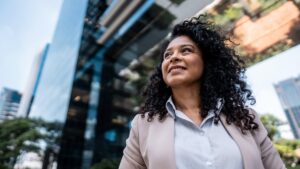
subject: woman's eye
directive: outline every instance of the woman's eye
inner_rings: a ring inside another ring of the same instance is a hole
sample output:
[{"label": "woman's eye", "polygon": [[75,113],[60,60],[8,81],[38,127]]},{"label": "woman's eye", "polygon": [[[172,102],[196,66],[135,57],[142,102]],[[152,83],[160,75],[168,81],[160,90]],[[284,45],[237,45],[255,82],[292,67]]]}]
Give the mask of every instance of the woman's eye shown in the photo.
[{"label": "woman's eye", "polygon": [[182,53],[189,53],[193,51],[189,48],[183,48],[182,51]]},{"label": "woman's eye", "polygon": [[164,56],[165,60],[166,59],[172,54],[168,52],[169,53],[165,53]]}]

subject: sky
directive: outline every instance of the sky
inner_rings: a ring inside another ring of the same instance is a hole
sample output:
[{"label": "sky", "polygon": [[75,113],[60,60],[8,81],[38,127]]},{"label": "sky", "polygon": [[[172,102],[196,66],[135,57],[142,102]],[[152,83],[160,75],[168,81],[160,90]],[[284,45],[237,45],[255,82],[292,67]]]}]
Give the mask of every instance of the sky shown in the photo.
[{"label": "sky", "polygon": [[253,108],[261,114],[265,113],[269,113],[274,115],[284,121],[288,121],[287,120],[282,108],[278,97],[273,86],[275,84],[281,81],[298,76],[300,75],[300,44],[292,48],[277,55],[263,61],[253,66],[248,68],[246,74],[250,87],[252,90],[257,102]]},{"label": "sky", "polygon": [[55,29],[60,10],[63,0],[28,0],[24,1],[20,0],[1,0],[0,3],[0,87],[6,87],[17,90],[21,92],[23,91],[26,85],[27,79],[29,79],[29,75],[34,58],[38,56],[48,42],[50,43]]}]

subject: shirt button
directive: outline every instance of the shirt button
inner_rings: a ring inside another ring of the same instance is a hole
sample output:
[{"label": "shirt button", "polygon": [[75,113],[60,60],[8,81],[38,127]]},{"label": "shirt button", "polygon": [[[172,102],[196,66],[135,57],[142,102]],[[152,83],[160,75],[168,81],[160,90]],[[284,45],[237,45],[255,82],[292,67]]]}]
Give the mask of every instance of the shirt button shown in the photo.
[{"label": "shirt button", "polygon": [[205,134],[203,130],[199,130],[201,131],[199,132],[202,137],[204,134]]}]

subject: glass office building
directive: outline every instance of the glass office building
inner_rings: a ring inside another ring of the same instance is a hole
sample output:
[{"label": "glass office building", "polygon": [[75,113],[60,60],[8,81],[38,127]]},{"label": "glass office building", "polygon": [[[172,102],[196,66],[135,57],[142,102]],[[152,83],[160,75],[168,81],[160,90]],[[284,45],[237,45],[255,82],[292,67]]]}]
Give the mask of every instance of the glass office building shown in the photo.
[{"label": "glass office building", "polygon": [[0,91],[0,122],[7,119],[11,119],[16,117],[17,115],[18,110],[21,98],[22,98],[22,94],[19,92],[15,90],[3,87]]},{"label": "glass office building", "polygon": [[153,68],[155,63],[158,59],[159,45],[168,34],[173,24],[194,15],[212,1],[206,0],[197,1],[191,0],[134,0],[130,1],[114,0],[109,1],[99,0],[65,0],[63,5],[55,34],[48,51],[46,59],[29,116],[31,118],[40,118],[47,122],[56,124],[54,136],[57,137],[54,142],[47,142],[43,144],[42,163],[43,168],[78,169],[107,167],[108,168],[117,168],[129,132],[131,119],[138,110],[142,99],[139,94],[146,81],[145,77]]},{"label": "glass office building", "polygon": [[292,130],[292,132],[295,138],[298,139],[300,138],[300,76],[299,76],[295,78],[291,78],[278,83],[274,86],[278,96],[289,123]]},{"label": "glass office building", "polygon": [[28,79],[28,81],[25,89],[23,95],[22,93],[22,98],[20,104],[18,112],[18,116],[21,117],[27,117],[31,109],[31,106],[34,100],[37,88],[39,85],[39,83],[41,75],[48,51],[50,44],[47,44],[41,53],[35,58],[33,63],[31,67],[30,76]]}]

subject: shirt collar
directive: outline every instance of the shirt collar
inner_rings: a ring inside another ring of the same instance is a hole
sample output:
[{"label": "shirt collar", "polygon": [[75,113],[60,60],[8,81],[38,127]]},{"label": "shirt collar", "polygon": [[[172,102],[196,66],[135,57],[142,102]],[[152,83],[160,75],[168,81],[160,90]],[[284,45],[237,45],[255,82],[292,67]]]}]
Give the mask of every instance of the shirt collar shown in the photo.
[{"label": "shirt collar", "polygon": [[[171,117],[175,119],[176,117],[176,108],[174,103],[172,99],[172,96],[170,96],[166,103],[166,108],[168,112],[171,116]],[[218,114],[219,115],[221,110],[223,107],[224,103],[224,99],[219,98],[218,101],[217,105],[217,109],[216,114]],[[211,110],[208,112],[208,116],[214,116],[214,114],[213,110]]]},{"label": "shirt collar", "polygon": [[168,112],[171,116],[171,117],[175,119],[176,117],[176,113],[175,112],[176,108],[172,99],[172,96],[170,96],[166,103],[166,108]]}]

